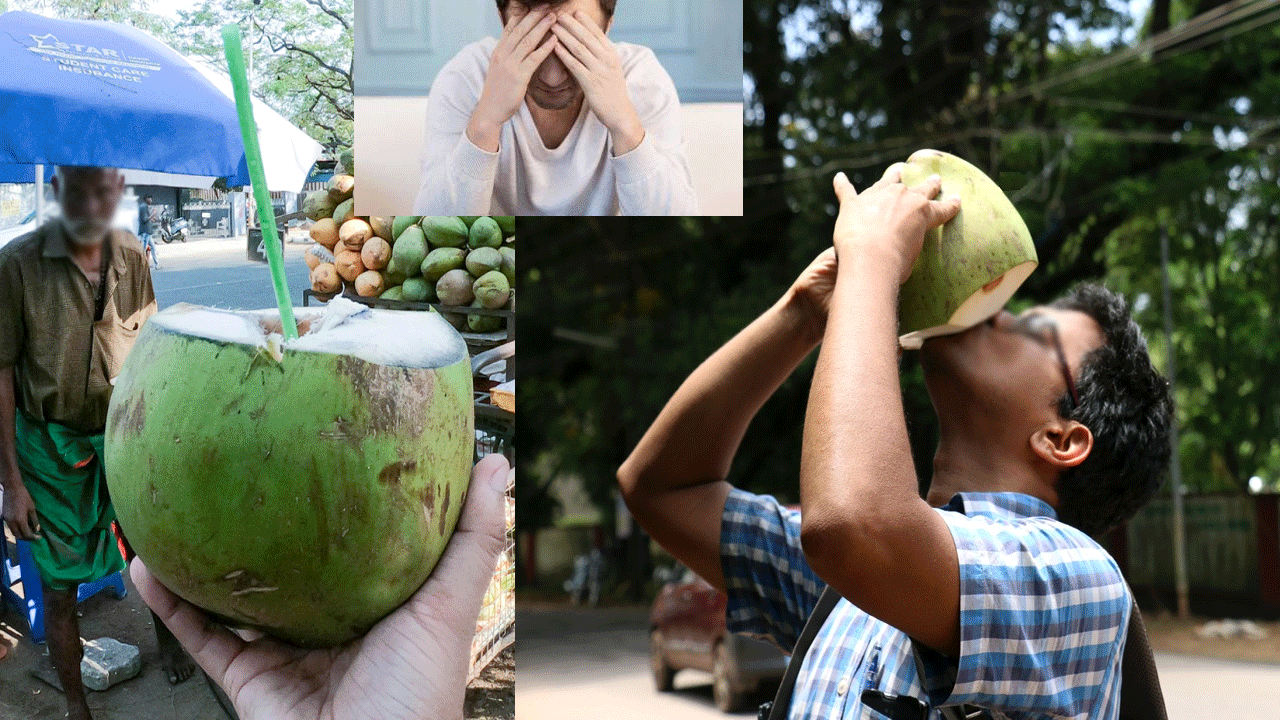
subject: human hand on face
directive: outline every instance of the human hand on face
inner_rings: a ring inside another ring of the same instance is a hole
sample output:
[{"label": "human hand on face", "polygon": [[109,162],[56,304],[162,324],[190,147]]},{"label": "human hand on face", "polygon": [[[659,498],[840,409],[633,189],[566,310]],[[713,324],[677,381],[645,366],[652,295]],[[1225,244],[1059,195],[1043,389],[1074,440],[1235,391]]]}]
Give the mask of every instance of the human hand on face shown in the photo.
[{"label": "human hand on face", "polygon": [[588,105],[610,132],[613,139],[615,156],[626,154],[640,144],[644,136],[644,131],[629,95],[621,60],[616,49],[605,33],[587,13],[580,11],[559,15],[551,31],[560,41],[553,51],[574,77],[582,89]]},{"label": "human hand on face", "polygon": [[844,173],[837,173],[833,182],[840,207],[833,234],[835,250],[841,256],[870,253],[885,260],[896,270],[900,284],[909,277],[912,267],[921,250],[925,233],[952,219],[960,211],[960,199],[955,197],[944,200],[934,200],[941,188],[941,179],[935,174],[914,188],[908,188],[901,182],[900,163],[889,167],[882,178],[859,195]]},{"label": "human hand on face", "polygon": [[422,718],[461,719],[470,652],[480,606],[506,539],[505,497],[509,468],[501,454],[484,457],[474,468],[466,503],[448,547],[425,584],[403,605],[373,627],[364,637],[335,648],[306,650],[266,637],[247,642],[162,586],[136,557],[131,566],[132,577],[141,595],[201,667],[225,690],[242,720],[316,720],[327,717],[348,720],[418,720]]},{"label": "human hand on face", "polygon": [[555,36],[546,37],[557,15],[547,6],[540,6],[522,15],[512,15],[507,22],[491,57],[482,92],[467,128],[468,137],[479,147],[490,152],[497,152],[501,126],[517,112],[524,98],[533,73],[558,44]]}]

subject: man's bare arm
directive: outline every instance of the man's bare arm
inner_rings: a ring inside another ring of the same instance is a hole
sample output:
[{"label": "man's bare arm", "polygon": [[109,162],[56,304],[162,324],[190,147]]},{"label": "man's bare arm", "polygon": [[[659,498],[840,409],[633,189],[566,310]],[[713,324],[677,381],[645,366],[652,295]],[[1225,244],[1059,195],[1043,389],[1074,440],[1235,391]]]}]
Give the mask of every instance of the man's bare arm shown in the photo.
[{"label": "man's bare arm", "polygon": [[15,379],[13,367],[0,369],[0,487],[3,491],[3,517],[17,538],[29,540],[34,539],[40,530],[31,498],[21,478],[16,455],[15,415],[16,411]]},{"label": "man's bare arm", "polygon": [[817,360],[806,416],[801,464],[802,540],[805,556],[815,573],[860,608],[933,648],[955,656],[959,646],[959,571],[955,543],[943,519],[920,497],[905,424],[897,362],[897,290],[920,251],[925,231],[953,217],[959,205],[929,200],[939,191],[935,181],[926,182],[918,192],[904,188],[891,168],[885,179],[859,196],[842,176],[835,185],[842,205],[834,236],[842,268],[834,291],[822,349]]},{"label": "man's bare arm", "polygon": [[821,325],[814,322],[811,305],[794,286],[784,297],[700,365],[678,389],[617,473],[624,498],[640,525],[668,551],[719,590],[725,589],[720,560],[720,520],[731,486],[725,481],[733,458],[753,416],[818,342]]}]

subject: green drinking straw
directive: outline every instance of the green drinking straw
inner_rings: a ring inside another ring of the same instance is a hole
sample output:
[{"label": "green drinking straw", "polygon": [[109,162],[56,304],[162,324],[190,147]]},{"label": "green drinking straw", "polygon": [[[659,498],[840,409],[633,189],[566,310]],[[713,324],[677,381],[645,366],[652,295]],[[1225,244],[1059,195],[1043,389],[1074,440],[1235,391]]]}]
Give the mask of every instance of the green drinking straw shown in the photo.
[{"label": "green drinking straw", "polygon": [[265,248],[269,263],[272,281],[283,328],[283,336],[286,341],[298,338],[297,326],[293,313],[283,266],[282,251],[278,242],[278,234],[262,161],[256,125],[254,119],[243,53],[240,27],[235,24],[227,24],[222,29],[225,55],[228,63],[246,155],[247,164],[262,227]]}]

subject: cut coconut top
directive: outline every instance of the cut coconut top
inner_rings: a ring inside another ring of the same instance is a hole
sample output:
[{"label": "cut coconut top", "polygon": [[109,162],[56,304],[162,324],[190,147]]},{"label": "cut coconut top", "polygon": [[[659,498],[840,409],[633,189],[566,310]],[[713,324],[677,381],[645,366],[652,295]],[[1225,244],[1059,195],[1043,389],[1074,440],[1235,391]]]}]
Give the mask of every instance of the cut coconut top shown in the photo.
[{"label": "cut coconut top", "polygon": [[438,313],[432,312],[373,309],[339,296],[322,308],[294,308],[294,315],[300,326],[298,339],[281,343],[279,313],[277,309],[237,311],[180,303],[157,314],[148,321],[167,331],[214,341],[247,345],[264,349],[279,357],[281,348],[288,350],[350,356],[375,364],[400,367],[431,368],[448,366],[468,357],[465,343],[455,329]]}]

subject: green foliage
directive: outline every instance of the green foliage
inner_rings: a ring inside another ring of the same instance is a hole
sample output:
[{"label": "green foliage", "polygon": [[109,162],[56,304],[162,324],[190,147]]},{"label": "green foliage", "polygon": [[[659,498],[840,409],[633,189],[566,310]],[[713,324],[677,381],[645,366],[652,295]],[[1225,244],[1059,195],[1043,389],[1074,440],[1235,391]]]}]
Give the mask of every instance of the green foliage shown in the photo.
[{"label": "green foliage", "polygon": [[[1078,69],[1132,46],[1154,27],[1171,27],[1222,2],[1154,3],[1170,15],[1164,23],[1134,23],[1098,0],[933,3],[778,0],[744,6],[746,219],[523,219],[520,445],[539,454],[521,458],[517,521],[523,527],[542,527],[555,516],[545,485],[559,472],[579,474],[603,509],[612,510],[613,473],[681,380],[702,360],[777,298],[811,258],[829,245],[835,206],[829,180],[844,169],[859,188],[872,183],[889,164],[924,146],[952,151],[984,167],[1014,199],[1035,237],[1041,264],[1014,304],[1049,302],[1080,281],[1101,281],[1129,297],[1158,367],[1166,367],[1161,303],[1159,230],[1169,231],[1178,407],[1184,480],[1192,490],[1242,490],[1256,474],[1280,489],[1280,144],[1280,32],[1270,24],[1195,48],[1180,46],[1086,74]],[[810,359],[756,417],[731,472],[732,483],[794,500]],[[910,353],[903,374],[904,400],[918,473],[928,482],[937,423]],[[1105,29],[1135,26],[1129,34]]]},{"label": "green foliage", "polygon": [[353,139],[354,89],[352,78],[354,0],[264,0],[256,7],[253,0],[202,0],[190,10],[182,10],[173,34],[187,53],[205,57],[224,65],[220,28],[227,23],[239,23],[245,31],[246,52],[252,51],[255,91],[293,123],[334,152],[351,147]]},{"label": "green foliage", "polygon": [[[1020,292],[1018,303],[1048,302],[1079,281],[1101,280],[1135,300],[1158,367],[1166,365],[1160,302],[1159,227],[1171,233],[1178,413],[1185,481],[1194,490],[1242,490],[1255,474],[1280,490],[1280,383],[1271,379],[1280,371],[1280,249],[1276,248],[1277,142],[1280,112],[1280,34],[1274,24],[1178,45],[1099,69],[1090,64],[1124,51],[1151,34],[1224,4],[1219,0],[1152,4],[1168,16],[1142,19],[1130,34],[1108,29],[1133,27],[1131,20],[1102,2],[999,3],[981,0],[941,4],[884,0],[876,7],[829,0],[792,0],[762,5],[745,17],[746,185],[751,227],[817,250],[827,242],[834,209],[829,183],[836,170],[845,170],[860,188],[875,180],[887,165],[924,146],[955,152],[985,168],[1015,200],[1035,237],[1042,265]],[[904,383],[918,468],[925,477],[935,431],[926,399],[910,373]]]}]

